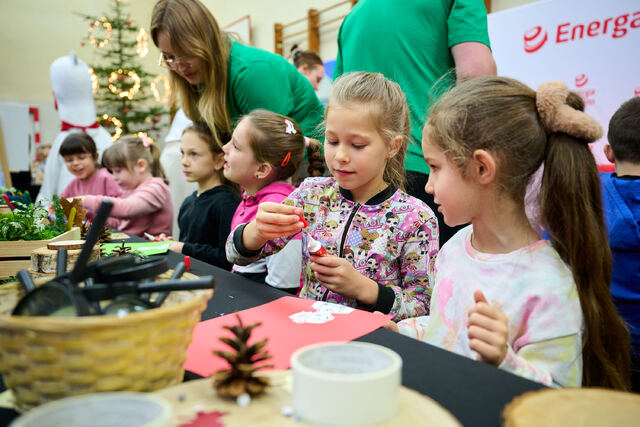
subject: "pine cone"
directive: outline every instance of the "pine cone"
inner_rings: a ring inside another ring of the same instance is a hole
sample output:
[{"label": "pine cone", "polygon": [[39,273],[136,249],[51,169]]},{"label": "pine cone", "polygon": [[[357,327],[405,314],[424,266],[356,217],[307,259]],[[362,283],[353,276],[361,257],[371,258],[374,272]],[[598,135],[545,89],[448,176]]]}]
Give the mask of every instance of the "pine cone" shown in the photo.
[{"label": "pine cone", "polygon": [[264,348],[267,342],[267,338],[252,345],[247,345],[253,328],[261,325],[260,322],[244,326],[239,316],[236,314],[239,324],[235,326],[222,326],[234,334],[235,338],[222,337],[218,339],[236,351],[223,351],[213,350],[214,354],[226,360],[230,365],[229,369],[216,371],[213,384],[219,396],[234,398],[246,393],[252,396],[262,394],[269,383],[267,378],[255,376],[256,371],[273,365],[255,365],[272,357]]},{"label": "pine cone", "polygon": [[111,253],[112,256],[120,256],[125,255],[131,252],[132,248],[129,246],[125,246],[125,242],[123,239],[121,246],[119,247],[114,248],[114,249]]}]

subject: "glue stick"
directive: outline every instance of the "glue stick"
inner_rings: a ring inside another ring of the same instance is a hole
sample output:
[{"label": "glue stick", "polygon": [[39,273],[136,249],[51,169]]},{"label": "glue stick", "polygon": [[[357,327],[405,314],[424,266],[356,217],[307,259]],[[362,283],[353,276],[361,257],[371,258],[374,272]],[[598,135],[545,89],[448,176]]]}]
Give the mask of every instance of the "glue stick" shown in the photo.
[{"label": "glue stick", "polygon": [[325,249],[322,245],[321,243],[314,239],[310,236],[308,236],[308,242],[307,246],[310,254],[312,255],[319,256],[328,256],[328,255]]}]

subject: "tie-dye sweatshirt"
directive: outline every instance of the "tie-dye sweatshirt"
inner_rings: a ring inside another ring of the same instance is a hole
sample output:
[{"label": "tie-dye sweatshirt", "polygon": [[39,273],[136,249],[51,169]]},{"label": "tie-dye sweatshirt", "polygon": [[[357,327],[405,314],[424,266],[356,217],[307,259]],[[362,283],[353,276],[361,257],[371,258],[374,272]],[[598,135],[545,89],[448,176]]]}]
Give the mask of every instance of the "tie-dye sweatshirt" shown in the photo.
[{"label": "tie-dye sweatshirt", "polygon": [[474,303],[473,291],[481,290],[492,306],[500,308],[509,318],[508,350],[500,368],[529,379],[551,386],[580,386],[582,375],[582,342],[583,318],[576,286],[571,271],[547,241],[540,240],[528,246],[506,254],[489,254],[477,252],[471,245],[472,225],[459,232],[443,246],[436,260],[435,279],[430,315],[401,321],[398,325],[402,333],[467,357],[476,358],[477,354],[469,348],[467,316]]},{"label": "tie-dye sweatshirt", "polygon": [[[438,249],[438,233],[437,222],[433,213],[426,204],[390,186],[363,204],[354,202],[348,190],[341,189],[333,177],[307,178],[283,203],[301,207],[309,224],[302,232],[302,252],[303,284],[299,297],[320,300],[354,307],[391,313],[396,321],[407,317],[424,315],[428,313],[431,290],[430,279]],[[329,254],[339,256],[348,260],[358,272],[376,282],[379,288],[378,301],[374,307],[362,307],[358,301],[330,291],[317,281],[310,267],[311,262],[306,248],[308,235],[323,244]],[[227,258],[232,262],[242,265],[276,252],[284,247],[291,238],[281,238],[268,241],[262,251],[251,252],[241,247],[241,230],[236,227],[227,240]]]}]

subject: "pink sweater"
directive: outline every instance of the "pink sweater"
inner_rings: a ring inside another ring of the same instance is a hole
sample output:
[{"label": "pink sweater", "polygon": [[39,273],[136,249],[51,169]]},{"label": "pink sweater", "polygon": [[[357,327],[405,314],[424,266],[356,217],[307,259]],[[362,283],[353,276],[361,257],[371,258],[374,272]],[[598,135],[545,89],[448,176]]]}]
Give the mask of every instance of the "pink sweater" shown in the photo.
[{"label": "pink sweater", "polygon": [[112,176],[107,169],[99,168],[88,178],[83,180],[83,179],[74,178],[64,190],[60,193],[60,197],[68,198],[86,195],[102,195],[114,197],[120,197],[123,193],[123,191]]},{"label": "pink sweater", "polygon": [[169,189],[161,178],[153,177],[145,181],[133,190],[125,192],[121,198],[94,196],[83,196],[83,207],[93,213],[97,211],[101,201],[105,199],[112,201],[114,205],[107,223],[110,227],[132,234],[143,237],[145,232],[155,235],[162,233],[170,235],[172,229],[173,211]]}]

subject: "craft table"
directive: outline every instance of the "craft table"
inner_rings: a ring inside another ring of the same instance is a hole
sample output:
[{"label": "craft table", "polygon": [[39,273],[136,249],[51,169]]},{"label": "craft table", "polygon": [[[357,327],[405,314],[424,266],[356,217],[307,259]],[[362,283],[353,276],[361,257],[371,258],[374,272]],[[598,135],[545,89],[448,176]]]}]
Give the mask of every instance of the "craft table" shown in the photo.
[{"label": "craft table", "polygon": [[[384,329],[379,329],[357,340],[382,345],[395,350],[403,359],[402,381],[403,385],[427,395],[448,410],[465,426],[498,426],[502,424],[501,415],[503,407],[516,396],[525,392],[544,388],[539,384],[519,377],[485,364],[471,360],[421,342]],[[211,274],[215,276],[217,285],[214,294],[202,316],[204,320],[250,308],[269,302],[289,294],[274,288],[254,282],[192,258],[191,263],[191,272],[199,276]],[[8,424],[16,415],[13,410],[0,409],[0,426]],[[171,267],[175,265],[184,257],[170,251],[168,255]],[[200,378],[196,375],[188,372],[184,375],[186,380]],[[0,377],[0,391],[5,389]]]}]

